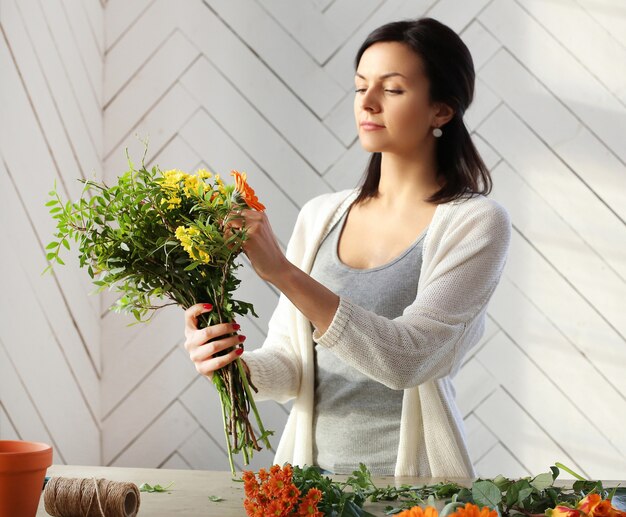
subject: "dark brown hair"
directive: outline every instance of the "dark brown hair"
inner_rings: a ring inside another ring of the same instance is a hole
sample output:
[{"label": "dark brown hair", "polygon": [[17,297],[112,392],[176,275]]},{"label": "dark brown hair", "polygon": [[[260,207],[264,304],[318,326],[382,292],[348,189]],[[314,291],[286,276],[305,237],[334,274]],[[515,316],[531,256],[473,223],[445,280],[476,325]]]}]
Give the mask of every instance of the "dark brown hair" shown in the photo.
[{"label": "dark brown hair", "polygon": [[[490,194],[492,184],[490,173],[474,145],[463,120],[463,115],[473,100],[475,76],[473,61],[470,52],[459,36],[449,27],[432,18],[423,18],[391,22],[381,26],[370,33],[360,47],[355,58],[355,71],[365,50],[376,42],[394,41],[406,44],[420,57],[429,83],[429,98],[431,102],[443,102],[454,110],[454,117],[441,127],[443,134],[436,141],[436,160],[438,177],[443,176],[445,186],[428,198],[429,202],[444,203],[465,195]],[[374,151],[371,156],[364,175],[360,192],[354,205],[378,194],[382,154]]]}]

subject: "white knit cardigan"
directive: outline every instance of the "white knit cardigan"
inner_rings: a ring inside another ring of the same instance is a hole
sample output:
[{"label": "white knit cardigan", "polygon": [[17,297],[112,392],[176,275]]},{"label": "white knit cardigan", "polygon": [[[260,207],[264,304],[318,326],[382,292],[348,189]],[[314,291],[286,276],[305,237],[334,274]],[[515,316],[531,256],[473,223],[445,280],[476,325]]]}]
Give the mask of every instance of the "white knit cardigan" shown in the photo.
[{"label": "white knit cardigan", "polygon": [[[391,388],[404,390],[395,476],[473,477],[477,476],[468,455],[462,418],[455,403],[455,392],[451,379],[458,372],[465,354],[482,337],[487,304],[499,281],[507,257],[511,231],[510,217],[504,207],[483,195],[476,195],[437,205],[423,244],[423,256],[416,298],[398,318],[390,319],[369,311],[342,296],[329,328],[321,336],[316,328],[312,334],[310,321],[281,292],[277,306],[268,324],[268,334],[261,347],[241,355],[249,367],[252,381],[259,390],[255,400],[271,399],[281,402],[295,399],[275,455],[275,463],[289,462],[301,466],[312,463],[312,422],[314,398],[314,340],[334,353],[339,358],[373,379]],[[306,203],[300,211],[286,250],[286,259],[308,274],[319,246],[331,227],[343,214],[359,193],[357,188],[317,196]],[[418,450],[421,442],[426,450]]]}]

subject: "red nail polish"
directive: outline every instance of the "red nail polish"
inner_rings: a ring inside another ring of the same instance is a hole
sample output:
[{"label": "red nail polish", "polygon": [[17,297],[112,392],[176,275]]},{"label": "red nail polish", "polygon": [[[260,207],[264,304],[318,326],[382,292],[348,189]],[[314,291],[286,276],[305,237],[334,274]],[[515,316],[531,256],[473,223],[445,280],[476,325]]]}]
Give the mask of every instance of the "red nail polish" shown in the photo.
[{"label": "red nail polish", "polygon": [[211,304],[203,304],[203,307],[207,310],[211,311],[213,309],[213,305]]},{"label": "red nail polish", "polygon": [[241,355],[243,354],[244,350],[242,349],[237,349],[236,351],[236,355],[240,356]]},{"label": "red nail polish", "polygon": [[233,323],[232,326],[234,330],[238,330],[240,329],[240,325],[236,323]]},{"label": "red nail polish", "polygon": [[246,338],[246,336],[244,335],[240,335],[239,337],[238,335],[239,341],[243,342]]}]

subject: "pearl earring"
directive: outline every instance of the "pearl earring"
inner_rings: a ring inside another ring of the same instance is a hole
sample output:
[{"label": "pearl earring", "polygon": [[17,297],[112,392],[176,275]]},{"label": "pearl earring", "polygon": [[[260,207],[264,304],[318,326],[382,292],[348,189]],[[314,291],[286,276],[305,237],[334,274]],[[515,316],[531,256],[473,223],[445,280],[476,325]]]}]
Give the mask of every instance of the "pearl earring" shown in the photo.
[{"label": "pearl earring", "polygon": [[442,131],[440,128],[436,127],[437,128],[434,128],[432,132],[435,137],[437,138],[441,137],[442,133]]}]

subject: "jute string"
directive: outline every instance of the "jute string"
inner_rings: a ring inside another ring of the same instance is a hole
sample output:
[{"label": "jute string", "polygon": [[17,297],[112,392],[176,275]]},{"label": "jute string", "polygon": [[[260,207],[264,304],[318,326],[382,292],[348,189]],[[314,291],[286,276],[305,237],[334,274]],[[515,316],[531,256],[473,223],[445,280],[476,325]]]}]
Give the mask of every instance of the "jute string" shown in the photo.
[{"label": "jute string", "polygon": [[137,515],[140,502],[140,493],[138,488],[134,483],[126,482],[118,482],[105,479],[53,477],[47,482],[44,493],[44,504],[46,512],[54,517],[133,517]]}]

